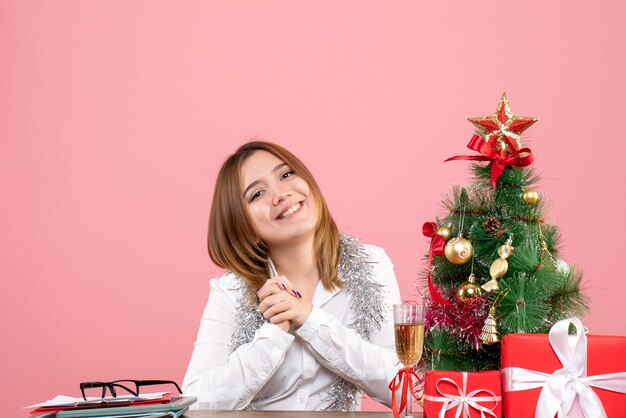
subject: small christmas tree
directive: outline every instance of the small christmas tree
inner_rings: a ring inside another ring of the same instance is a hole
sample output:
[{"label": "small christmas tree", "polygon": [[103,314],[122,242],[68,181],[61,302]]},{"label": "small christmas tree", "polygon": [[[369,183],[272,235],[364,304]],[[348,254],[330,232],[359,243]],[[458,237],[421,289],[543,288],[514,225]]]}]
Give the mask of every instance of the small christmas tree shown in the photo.
[{"label": "small christmas tree", "polygon": [[472,167],[474,178],[469,187],[454,187],[452,193],[444,199],[443,206],[449,214],[443,219],[424,225],[424,235],[432,238],[427,271],[423,279],[428,285],[425,346],[423,364],[426,369],[475,371],[500,368],[500,337],[510,333],[546,333],[557,320],[585,313],[588,304],[580,290],[581,274],[558,258],[559,234],[556,226],[544,224],[544,199],[533,187],[539,179],[530,167],[533,157],[531,150],[521,146],[520,135],[535,122],[536,118],[516,117],[512,113],[504,93],[495,112],[492,116],[469,119],[477,129],[468,146],[479,154],[453,157],[448,159],[477,161]]}]

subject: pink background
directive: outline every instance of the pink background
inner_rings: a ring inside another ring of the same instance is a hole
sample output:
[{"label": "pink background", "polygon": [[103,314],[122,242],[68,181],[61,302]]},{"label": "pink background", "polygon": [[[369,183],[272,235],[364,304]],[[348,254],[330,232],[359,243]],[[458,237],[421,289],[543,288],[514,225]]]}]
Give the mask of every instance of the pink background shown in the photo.
[{"label": "pink background", "polygon": [[208,292],[208,279],[220,274],[206,254],[205,235],[212,188],[219,165],[240,143],[256,137],[279,142],[298,154],[314,172],[342,230],[385,248],[394,262],[404,298],[413,296],[412,285],[427,249],[420,225],[441,213],[440,201],[454,183],[467,183],[467,163],[441,163],[446,157],[470,152],[464,148],[474,130],[465,118],[492,114],[502,92],[506,90],[515,114],[542,118],[527,133],[526,142],[536,153],[535,167],[545,176],[539,190],[554,203],[548,219],[561,227],[564,239],[563,258],[582,267],[593,310],[584,321],[594,333],[626,335],[621,241],[626,231],[623,194],[625,145],[623,99],[626,93],[624,48],[626,7],[622,1],[541,1],[507,2],[488,0],[457,2],[378,1],[252,2],[78,1],[44,2],[4,1],[0,4],[0,326],[0,376],[4,410],[20,416],[18,408],[61,394],[78,395],[78,382],[95,379],[162,378],[182,380]]}]

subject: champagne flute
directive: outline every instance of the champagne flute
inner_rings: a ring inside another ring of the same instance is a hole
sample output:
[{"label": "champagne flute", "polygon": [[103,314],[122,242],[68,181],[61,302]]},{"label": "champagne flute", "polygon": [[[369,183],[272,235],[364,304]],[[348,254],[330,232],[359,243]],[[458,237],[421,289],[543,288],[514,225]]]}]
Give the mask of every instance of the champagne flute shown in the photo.
[{"label": "champagne flute", "polygon": [[[406,302],[402,304],[393,305],[396,352],[401,363],[406,367],[413,367],[418,363],[421,358],[423,350],[424,326],[424,306],[416,303]],[[412,416],[412,407],[411,386],[407,387],[406,399],[407,399],[405,416]]]}]

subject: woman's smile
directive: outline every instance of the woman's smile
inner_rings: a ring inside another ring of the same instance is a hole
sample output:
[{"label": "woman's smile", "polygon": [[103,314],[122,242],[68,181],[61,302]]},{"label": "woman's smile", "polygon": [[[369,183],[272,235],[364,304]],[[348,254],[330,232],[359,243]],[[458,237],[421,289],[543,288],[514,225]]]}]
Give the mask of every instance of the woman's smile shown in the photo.
[{"label": "woman's smile", "polygon": [[291,205],[279,215],[276,219],[277,220],[282,220],[287,219],[292,217],[302,209],[304,205],[302,200],[301,202],[297,202]]}]

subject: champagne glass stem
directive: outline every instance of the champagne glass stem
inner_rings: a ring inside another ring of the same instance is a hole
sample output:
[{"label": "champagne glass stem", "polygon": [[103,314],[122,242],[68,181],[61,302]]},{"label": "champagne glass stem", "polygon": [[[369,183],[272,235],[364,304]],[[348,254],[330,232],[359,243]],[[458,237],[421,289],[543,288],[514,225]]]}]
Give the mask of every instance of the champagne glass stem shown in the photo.
[{"label": "champagne glass stem", "polygon": [[411,383],[413,382],[409,382],[409,384],[407,387],[406,400],[407,400],[406,404],[405,415],[407,417],[412,417],[413,415],[413,407],[412,409],[413,399],[411,393]]}]

